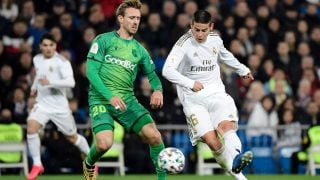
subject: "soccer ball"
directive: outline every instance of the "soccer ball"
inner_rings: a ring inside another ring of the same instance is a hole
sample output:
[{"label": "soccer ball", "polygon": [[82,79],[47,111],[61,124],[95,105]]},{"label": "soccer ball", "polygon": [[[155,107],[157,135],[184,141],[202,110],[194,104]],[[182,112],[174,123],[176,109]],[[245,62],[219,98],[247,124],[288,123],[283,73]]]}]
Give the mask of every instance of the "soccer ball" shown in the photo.
[{"label": "soccer ball", "polygon": [[158,164],[159,168],[165,171],[170,174],[176,174],[182,172],[184,168],[185,164],[185,157],[183,153],[178,149],[173,147],[170,147],[163,149],[160,153],[158,157]]}]

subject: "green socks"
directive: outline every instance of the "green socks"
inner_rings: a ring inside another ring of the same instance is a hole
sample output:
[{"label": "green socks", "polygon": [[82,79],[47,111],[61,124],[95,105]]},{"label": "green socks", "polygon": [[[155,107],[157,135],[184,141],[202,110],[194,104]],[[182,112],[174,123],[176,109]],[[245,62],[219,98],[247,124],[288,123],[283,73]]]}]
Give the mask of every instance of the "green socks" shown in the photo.
[{"label": "green socks", "polygon": [[96,147],[96,146],[97,145],[93,144],[90,149],[90,151],[86,158],[86,163],[87,161],[88,165],[94,165],[101,157],[104,153],[105,152],[97,152]]},{"label": "green socks", "polygon": [[166,180],[166,172],[163,171],[159,169],[158,164],[158,156],[162,149],[163,150],[165,147],[163,143],[157,146],[149,146],[150,150],[150,155],[154,165],[155,165],[156,169],[156,173],[157,173],[158,180]]}]

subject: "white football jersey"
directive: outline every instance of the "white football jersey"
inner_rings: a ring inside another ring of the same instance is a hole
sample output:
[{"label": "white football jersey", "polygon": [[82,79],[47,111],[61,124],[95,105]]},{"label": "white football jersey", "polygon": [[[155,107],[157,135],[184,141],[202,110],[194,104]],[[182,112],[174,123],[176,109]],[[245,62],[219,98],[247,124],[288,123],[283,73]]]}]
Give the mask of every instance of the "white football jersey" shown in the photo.
[{"label": "white football jersey", "polygon": [[223,63],[235,69],[236,72],[241,76],[248,74],[250,71],[246,66],[242,64],[224,47],[223,42],[219,35],[213,32],[210,32],[206,41],[202,43],[198,43],[193,37],[191,30],[190,30],[182,36],[176,43],[169,54],[167,58],[162,72],[164,77],[173,83],[177,84],[177,91],[180,98],[181,93],[185,94],[190,94],[194,93],[192,90],[195,80],[200,81],[204,87],[199,93],[206,95],[218,92],[225,92],[225,87],[220,76],[220,69],[219,62]]},{"label": "white football jersey", "polygon": [[[69,108],[68,100],[66,96],[66,92],[68,88],[74,87],[75,81],[73,75],[73,71],[70,62],[56,52],[53,57],[47,59],[41,54],[36,55],[33,59],[34,66],[36,71],[36,75],[35,79],[31,88],[37,90],[37,94],[36,99],[37,106],[40,106],[45,109],[49,112],[66,112],[70,111]],[[50,84],[42,86],[39,82],[39,78],[45,78],[49,80]]]}]

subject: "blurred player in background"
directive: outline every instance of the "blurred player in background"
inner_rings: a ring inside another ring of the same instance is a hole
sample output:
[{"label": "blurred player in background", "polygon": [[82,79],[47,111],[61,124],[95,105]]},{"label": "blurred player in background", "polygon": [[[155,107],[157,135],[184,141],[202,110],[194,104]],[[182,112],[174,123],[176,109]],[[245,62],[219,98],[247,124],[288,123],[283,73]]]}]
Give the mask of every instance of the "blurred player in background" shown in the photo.
[{"label": "blurred player in background", "polygon": [[241,153],[242,145],[240,140],[236,133],[237,128],[238,116],[237,110],[234,101],[231,96],[225,92],[225,87],[220,76],[220,67],[218,63],[223,63],[235,69],[238,74],[243,78],[249,78],[253,80],[250,70],[242,64],[224,47],[222,40],[217,33],[212,32],[213,26],[210,13],[206,11],[200,10],[194,14],[191,24],[191,29],[178,40],[167,57],[163,70],[163,76],[173,83],[177,84],[177,92],[184,109],[190,134],[190,140],[194,146],[200,141],[205,142],[213,152],[214,156],[218,163],[237,179],[242,180],[247,179],[241,172],[243,168],[249,164],[252,160],[253,155],[251,151]]},{"label": "blurred player in background", "polygon": [[96,37],[93,42],[87,56],[87,76],[90,82],[89,98],[90,114],[92,121],[92,129],[95,136],[95,143],[91,148],[89,153],[83,164],[84,175],[84,179],[89,180],[96,179],[95,163],[99,160],[102,155],[111,148],[113,141],[114,119],[124,127],[127,132],[133,132],[140,135],[141,139],[148,143],[150,148],[150,155],[156,169],[158,180],[166,180],[166,173],[158,168],[157,161],[159,152],[165,148],[160,134],[150,114],[138,101],[134,94],[133,88],[135,79],[139,69],[148,77],[153,91],[150,101],[151,107],[156,109],[162,107],[163,103],[162,86],[160,81],[155,72],[155,66],[146,49],[132,37],[136,33],[138,29],[141,17],[140,9],[141,5],[140,0],[126,0],[117,8],[116,15],[120,27],[118,30],[102,34]]},{"label": "blurred player in background", "polygon": [[77,133],[76,125],[70,109],[69,108],[68,100],[66,96],[66,89],[74,87],[75,82],[71,65],[69,61],[56,52],[56,43],[53,36],[50,34],[45,34],[41,37],[40,46],[41,54],[36,55],[33,60],[34,66],[36,71],[36,75],[32,85],[30,95],[36,97],[36,103],[33,107],[27,119],[27,138],[28,148],[33,161],[33,166],[27,178],[29,180],[34,180],[40,174],[44,172],[44,168],[41,161],[40,145],[40,139],[38,134],[40,129],[44,127],[50,119],[66,137],[66,139],[79,148],[82,153],[87,154],[90,150],[86,139],[81,135]]}]

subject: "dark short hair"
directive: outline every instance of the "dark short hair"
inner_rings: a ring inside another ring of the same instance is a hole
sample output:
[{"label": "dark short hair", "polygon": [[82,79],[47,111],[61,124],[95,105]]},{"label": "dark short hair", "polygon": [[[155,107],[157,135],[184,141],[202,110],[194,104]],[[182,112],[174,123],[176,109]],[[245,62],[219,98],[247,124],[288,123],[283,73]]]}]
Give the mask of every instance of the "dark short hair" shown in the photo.
[{"label": "dark short hair", "polygon": [[207,24],[212,23],[211,18],[211,14],[207,11],[203,10],[199,10],[195,12],[192,19],[192,23],[200,23]]},{"label": "dark short hair", "polygon": [[48,39],[46,40],[50,40],[56,43],[56,40],[55,40],[53,35],[49,33],[44,33],[46,34],[43,34],[40,40],[40,44],[41,42],[42,44],[43,40]]}]

